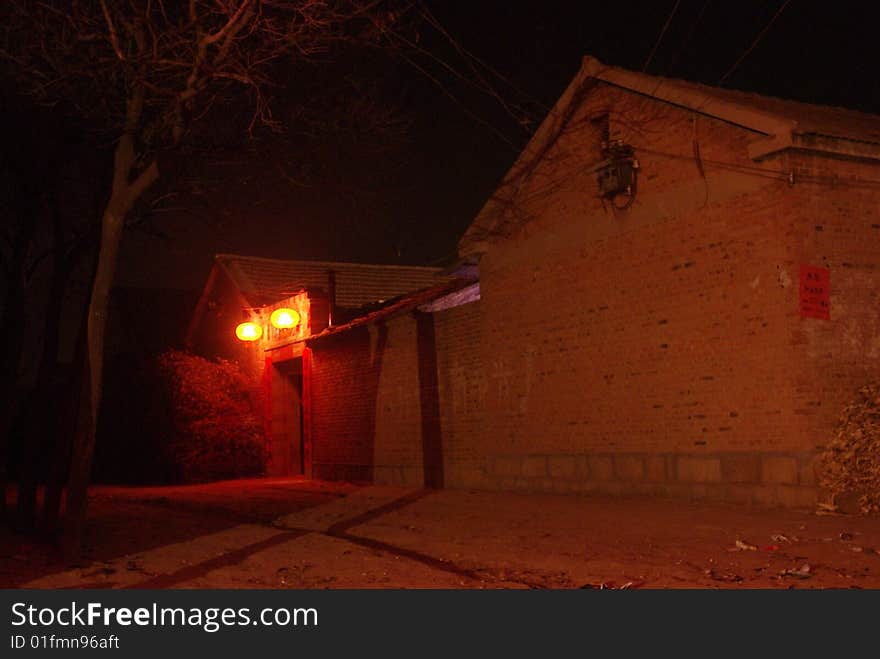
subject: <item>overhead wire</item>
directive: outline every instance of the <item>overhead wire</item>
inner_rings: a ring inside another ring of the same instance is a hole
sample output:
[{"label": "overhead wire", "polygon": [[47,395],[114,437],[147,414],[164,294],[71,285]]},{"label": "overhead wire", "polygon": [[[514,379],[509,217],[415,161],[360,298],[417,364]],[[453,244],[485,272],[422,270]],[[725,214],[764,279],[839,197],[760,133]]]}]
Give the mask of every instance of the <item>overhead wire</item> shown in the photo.
[{"label": "overhead wire", "polygon": [[[791,181],[791,170],[774,169],[721,160],[701,158],[703,164],[709,166],[776,181]],[[517,203],[530,201],[553,192],[566,183],[571,181],[573,176],[590,172],[596,163],[588,163],[584,165],[573,168],[539,186],[533,187],[527,194],[518,196]],[[796,183],[813,183],[855,188],[880,187],[880,180],[859,178],[840,178],[828,176],[801,174],[796,179]],[[687,161],[693,160],[693,154],[677,153],[633,145],[635,149],[639,152],[672,159]]]},{"label": "overhead wire", "polygon": [[[791,0],[783,0],[781,5],[750,45],[719,80],[716,86],[720,87],[736,70],[740,65],[762,40],[779,17],[791,2]],[[711,87],[704,95],[703,101],[692,111],[700,113],[709,101],[717,97]]]},{"label": "overhead wire", "polygon": [[669,64],[669,68],[674,68],[680,58],[686,51],[696,33],[696,29],[700,24],[707,9],[712,2],[712,0],[705,0],[699,12],[698,13],[681,45],[676,52]]},{"label": "overhead wire", "polygon": [[[702,169],[703,165],[779,182],[798,183],[809,183],[839,187],[860,188],[880,187],[880,180],[860,178],[843,178],[811,174],[799,174],[795,179],[792,171],[757,166],[720,160],[706,159],[699,152],[695,137],[695,152],[691,154],[678,154],[642,147],[635,147],[641,152],[663,157],[690,161],[695,159],[705,181],[707,176]],[[535,186],[525,195],[516,194],[516,199],[501,199],[497,193],[492,197],[500,203],[511,205],[530,201],[543,196],[548,196],[567,183],[571,181],[572,176],[593,170],[593,163],[567,171],[564,175],[552,178],[541,185]],[[723,85],[763,40],[792,1],[784,0],[767,23],[733,64],[718,81],[717,86]],[[676,0],[641,71],[646,70],[652,61],[678,9],[680,2]],[[677,59],[690,42],[711,1],[706,0],[703,5],[680,49]],[[713,96],[710,90],[704,100],[693,111],[698,114]],[[547,114],[553,114],[556,108],[550,108]],[[658,87],[662,84],[663,80],[659,80]],[[488,228],[490,233],[496,229]]]},{"label": "overhead wire", "polygon": [[[463,56],[483,68],[509,87],[527,101],[545,113],[544,117],[529,115],[530,123],[537,126],[550,117],[561,118],[565,112],[554,105],[548,105],[530,93],[502,74],[490,64],[485,61],[466,48],[448,32],[425,4],[420,0],[419,4],[423,15],[430,25],[436,30]],[[491,83],[486,82],[491,87]]]},{"label": "overhead wire", "polygon": [[448,98],[462,109],[466,114],[479,123],[487,128],[500,139],[511,148],[514,152],[519,153],[521,149],[499,129],[487,120],[479,116],[469,108],[438,79],[422,66],[406,55],[402,54],[403,59],[420,72],[429,80]]},{"label": "overhead wire", "polygon": [[719,80],[717,84],[720,87],[736,70],[761,41],[790,3],[792,0],[784,0],[773,16],[767,24],[761,31],[750,45],[723,76]]},{"label": "overhead wire", "polygon": [[468,85],[494,98],[511,117],[517,124],[522,124],[522,117],[516,115],[506,100],[493,88],[481,78],[478,82],[459,71],[450,64],[437,55],[415,43],[398,34],[393,34],[393,36],[412,49],[424,55],[434,61],[454,77]]},{"label": "overhead wire", "polygon": [[430,11],[424,3],[420,2],[420,6],[422,10],[422,14],[434,28],[444,36],[457,51],[485,69],[516,92],[545,111],[550,111],[550,107],[524,90],[485,61],[463,46],[448,32]]},{"label": "overhead wire", "polygon": [[[424,3],[420,1],[419,6],[421,14],[432,27],[460,54],[471,62],[476,63],[526,99],[547,112],[548,116],[557,113],[555,107],[549,107],[538,99],[526,92],[483,60],[461,45],[444,27]],[[510,105],[490,82],[471,66],[480,83],[478,83],[425,49],[418,47],[419,51],[430,56],[456,77],[494,97],[518,124],[524,124],[523,117],[511,111]],[[719,86],[730,77],[763,39],[792,0],[784,0],[773,16],[748,47],[721,78],[718,83]],[[416,68],[427,75],[442,91],[467,112],[470,116],[491,129],[496,135],[501,136],[500,130],[470,110],[435,77],[428,74],[424,67],[418,66]],[[654,45],[645,62],[642,71],[645,71],[653,59],[680,6],[680,0],[676,0],[671,9]],[[711,1],[707,0],[702,7],[677,56],[688,44]],[[698,113],[713,96],[709,92],[704,100],[694,111]],[[506,136],[502,139],[510,146],[515,146]],[[529,116],[530,121],[537,122],[536,118]],[[659,80],[657,87],[662,85],[663,80]],[[414,64],[411,59],[407,58],[410,63]]]},{"label": "overhead wire", "polygon": [[[521,106],[507,99],[472,63],[477,63],[484,69],[503,82],[525,99],[539,106],[544,105],[525,92],[487,63],[462,46],[442,25],[422,2],[417,2],[424,19],[460,56],[466,60],[471,71],[471,76],[463,72],[453,63],[401,34],[396,31],[389,31],[383,26],[376,26],[386,31],[388,35],[416,54],[425,57],[455,79],[493,98],[507,115],[521,128],[537,124],[539,118]],[[473,110],[434,73],[423,63],[416,61],[415,57],[401,52],[402,59],[424,76],[433,84],[451,101],[475,121],[487,128],[498,138],[517,153],[521,152],[521,144],[517,144],[497,126]]]},{"label": "overhead wire", "polygon": [[646,71],[654,56],[675,15],[680,4],[680,0],[676,0],[655,42],[653,47],[648,55],[642,68],[643,73]]}]

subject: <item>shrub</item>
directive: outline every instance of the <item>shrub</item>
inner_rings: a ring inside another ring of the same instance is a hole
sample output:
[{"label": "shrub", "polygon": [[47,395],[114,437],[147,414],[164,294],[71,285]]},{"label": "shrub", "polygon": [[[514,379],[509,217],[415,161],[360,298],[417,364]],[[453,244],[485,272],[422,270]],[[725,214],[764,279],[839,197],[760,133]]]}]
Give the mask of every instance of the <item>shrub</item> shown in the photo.
[{"label": "shrub", "polygon": [[158,356],[158,373],[167,393],[171,419],[170,427],[161,445],[162,459],[177,481],[193,482],[260,475],[264,472],[267,456],[265,431],[259,411],[261,402],[258,389],[252,380],[243,374],[235,362],[223,360],[213,361],[185,352],[173,350]]},{"label": "shrub", "polygon": [[843,495],[856,497],[861,511],[867,513],[880,511],[880,384],[870,384],[859,389],[856,396],[843,410],[834,436],[823,456],[820,483],[832,496],[832,502]]},{"label": "shrub", "polygon": [[208,360],[182,351],[168,351],[156,357],[141,360],[131,353],[119,354],[108,363],[95,456],[95,479],[100,482],[147,483],[201,482],[211,480],[262,475],[267,457],[265,433],[260,414],[262,402],[260,390],[233,362]]}]

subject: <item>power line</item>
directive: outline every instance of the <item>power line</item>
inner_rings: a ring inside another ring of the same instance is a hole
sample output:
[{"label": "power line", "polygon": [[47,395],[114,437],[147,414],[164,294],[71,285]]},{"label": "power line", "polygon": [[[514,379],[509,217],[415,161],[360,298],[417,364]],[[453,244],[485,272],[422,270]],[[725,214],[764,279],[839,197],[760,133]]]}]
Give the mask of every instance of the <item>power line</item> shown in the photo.
[{"label": "power line", "polygon": [[404,53],[400,56],[433,83],[446,97],[461,108],[470,117],[487,128],[501,140],[506,144],[516,153],[520,153],[520,148],[515,144],[495,126],[472,111],[457,97],[438,79],[411,58],[407,57]]},{"label": "power line", "polygon": [[[506,77],[485,61],[474,54],[459,43],[443,26],[430,11],[424,3],[420,2],[421,11],[423,16],[457,51],[485,69],[516,92],[542,109],[546,111],[551,109],[541,101],[532,96]],[[474,72],[483,80],[476,71]]]},{"label": "power line", "polygon": [[721,86],[725,81],[738,67],[754,49],[773,25],[792,0],[785,0],[777,10],[769,22],[757,36],[753,42],[726,73],[721,77],[716,86]]},{"label": "power line", "polygon": [[[401,35],[392,33],[392,37],[399,40],[412,50],[421,53],[444,69],[455,78],[466,84],[471,86],[495,99],[505,112],[519,125],[523,125],[523,116],[518,115],[506,100],[481,76],[475,70],[476,80],[475,80],[461,72],[449,63],[434,53]],[[533,117],[526,117],[527,120],[532,121]],[[436,84],[438,82],[432,79]]]},{"label": "power line", "polygon": [[642,69],[643,74],[646,71],[654,56],[680,4],[680,0],[676,0],[664,24],[658,37],[645,62]]},{"label": "power line", "polygon": [[[573,176],[591,172],[595,169],[595,162],[589,162],[566,171],[538,186],[533,186],[523,194],[517,194],[509,199],[498,201],[509,204],[522,204],[551,194],[563,186],[571,183]],[[792,170],[768,168],[723,160],[701,158],[702,162],[711,167],[735,172],[745,175],[777,181],[792,181]],[[795,177],[794,182],[809,183],[850,188],[869,188],[880,187],[880,180],[860,178],[840,178],[826,175],[800,174]],[[634,145],[635,151],[666,158],[691,162],[694,158],[693,154],[677,153]],[[510,182],[503,182],[492,198],[497,199],[497,192],[506,187]]]},{"label": "power line", "polygon": [[670,69],[675,67],[681,57],[686,51],[692,40],[697,28],[701,22],[706,10],[713,0],[705,0],[696,18],[692,24],[682,44],[672,59],[669,65]]},{"label": "power line", "polygon": [[442,76],[431,72],[427,63],[420,63],[416,58],[421,56],[432,62],[448,75],[466,85],[470,86],[494,99],[505,113],[522,129],[537,122],[537,118],[521,102],[507,99],[474,64],[475,63],[506,84],[526,100],[540,107],[544,107],[541,103],[519,88],[487,63],[463,47],[443,26],[422,2],[416,2],[417,8],[427,23],[434,28],[464,61],[471,73],[461,70],[461,65],[426,48],[396,31],[377,25],[390,38],[396,40],[405,46],[405,50],[412,50],[412,56],[407,55],[405,51],[400,53],[400,57],[432,83],[450,100],[475,121],[488,129],[515,152],[519,153],[521,148],[498,127],[488,120],[480,116],[473,110],[441,80]]}]

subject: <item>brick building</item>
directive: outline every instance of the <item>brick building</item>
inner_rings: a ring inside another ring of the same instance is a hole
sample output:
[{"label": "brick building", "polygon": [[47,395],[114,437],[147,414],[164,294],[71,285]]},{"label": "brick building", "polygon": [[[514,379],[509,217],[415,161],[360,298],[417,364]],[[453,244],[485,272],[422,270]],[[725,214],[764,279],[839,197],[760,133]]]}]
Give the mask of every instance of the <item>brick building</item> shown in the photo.
[{"label": "brick building", "polygon": [[480,376],[478,330],[479,284],[467,279],[455,278],[401,297],[342,326],[329,328],[304,340],[309,376],[309,433],[312,449],[312,474],[318,478],[360,480],[402,485],[425,485],[435,487],[459,484],[473,454],[471,416],[479,414],[479,409],[468,408],[467,393]]},{"label": "brick building", "polygon": [[479,266],[479,285],[458,279],[420,288],[383,307],[356,313],[339,327],[319,327],[260,353],[273,394],[288,362],[304,379],[311,472],[318,477],[372,479],[379,482],[567,492],[640,493],[795,506],[811,506],[817,497],[815,461],[849,395],[861,384],[880,376],[880,117],[714,88],[616,69],[589,58],[459,243],[460,257]]},{"label": "brick building", "polygon": [[[355,316],[380,307],[404,293],[436,284],[441,278],[439,268],[270,259],[229,254],[216,255],[214,265],[191,320],[186,339],[187,345],[201,354],[235,360],[265,392],[267,433],[270,439],[268,474],[279,476],[312,472],[311,443],[309,433],[310,352],[305,340],[341,326]],[[281,307],[294,309],[299,317],[298,325],[289,329],[275,329],[269,323],[270,312]],[[264,329],[262,337],[254,342],[235,341],[235,328],[244,321],[253,321]]]},{"label": "brick building", "polygon": [[815,106],[639,74],[607,66],[590,57],[460,242],[460,254],[480,258],[481,324],[484,389],[482,426],[475,436],[487,486],[558,491],[634,492],[798,506],[812,505],[817,495],[814,458],[831,433],[842,406],[858,386],[880,374],[880,118],[842,109]]}]

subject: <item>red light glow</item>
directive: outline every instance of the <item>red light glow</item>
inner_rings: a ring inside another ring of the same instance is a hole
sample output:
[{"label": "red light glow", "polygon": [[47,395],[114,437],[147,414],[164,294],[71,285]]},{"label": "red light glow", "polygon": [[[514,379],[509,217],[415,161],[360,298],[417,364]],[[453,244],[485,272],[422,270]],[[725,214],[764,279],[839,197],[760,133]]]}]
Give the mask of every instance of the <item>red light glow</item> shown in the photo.
[{"label": "red light glow", "polygon": [[261,326],[252,322],[245,322],[237,325],[235,332],[238,339],[246,342],[255,341],[261,338],[263,330]]},{"label": "red light glow", "polygon": [[296,327],[300,322],[300,314],[295,310],[288,308],[279,308],[272,312],[270,319],[271,324],[275,327],[281,329]]}]

